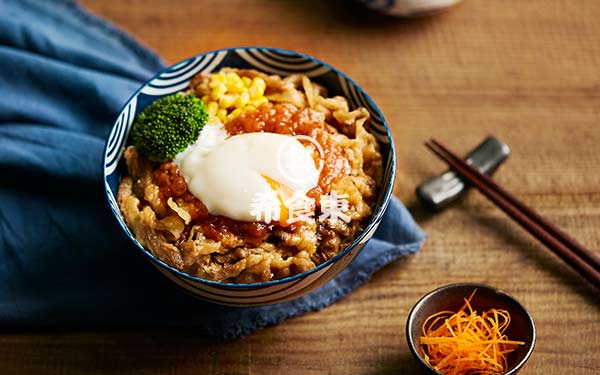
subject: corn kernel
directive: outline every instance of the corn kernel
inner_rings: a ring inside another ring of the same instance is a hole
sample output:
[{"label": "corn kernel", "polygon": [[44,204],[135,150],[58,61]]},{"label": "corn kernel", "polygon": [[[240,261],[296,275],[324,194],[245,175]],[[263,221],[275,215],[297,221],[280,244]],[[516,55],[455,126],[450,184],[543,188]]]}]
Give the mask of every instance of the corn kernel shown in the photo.
[{"label": "corn kernel", "polygon": [[248,77],[245,76],[241,78],[242,81],[245,86],[248,87],[251,85],[252,80]]},{"label": "corn kernel", "polygon": [[249,111],[251,111],[256,110],[256,107],[252,105],[247,105],[244,109],[244,110]]},{"label": "corn kernel", "polygon": [[214,101],[211,101],[206,105],[208,114],[212,116],[214,116],[216,115],[219,108],[218,103]]},{"label": "corn kernel", "polygon": [[212,78],[217,81],[220,82],[224,83],[226,80],[226,78],[224,74],[220,73],[217,73],[212,75]]},{"label": "corn kernel", "polygon": [[261,97],[254,99],[249,102],[252,106],[257,107],[268,102],[268,100],[266,97],[262,96]]},{"label": "corn kernel", "polygon": [[242,110],[242,109],[239,108],[234,110],[227,116],[227,120],[229,121],[237,117],[241,114]]},{"label": "corn kernel", "polygon": [[210,101],[210,97],[207,95],[203,95],[205,96],[202,96],[201,100],[206,104]]},{"label": "corn kernel", "polygon": [[229,81],[232,82],[241,81],[241,77],[236,73],[230,72],[227,76]]},{"label": "corn kernel", "polygon": [[234,92],[241,92],[243,91],[245,87],[242,81],[238,78],[237,80],[234,80],[227,83],[227,87],[229,91]]},{"label": "corn kernel", "polygon": [[233,95],[222,95],[219,99],[218,101],[219,107],[226,109],[233,106],[236,101],[236,97]]},{"label": "corn kernel", "polygon": [[250,99],[250,94],[249,96],[248,92],[242,92],[237,98],[235,102],[235,107],[238,108],[242,108],[248,103]]},{"label": "corn kernel", "polygon": [[227,110],[222,108],[218,110],[216,115],[221,121],[225,121],[227,117]]},{"label": "corn kernel", "polygon": [[210,95],[211,99],[216,100],[218,100],[221,96],[227,92],[227,88],[224,83],[220,83],[214,88],[213,88]]},{"label": "corn kernel", "polygon": [[264,92],[266,88],[266,83],[263,78],[259,77],[254,77],[252,81],[252,86],[257,86],[264,94]]},{"label": "corn kernel", "polygon": [[253,85],[249,88],[248,93],[249,93],[251,98],[254,99],[256,99],[264,95],[264,91],[261,91],[260,88],[254,85]]}]

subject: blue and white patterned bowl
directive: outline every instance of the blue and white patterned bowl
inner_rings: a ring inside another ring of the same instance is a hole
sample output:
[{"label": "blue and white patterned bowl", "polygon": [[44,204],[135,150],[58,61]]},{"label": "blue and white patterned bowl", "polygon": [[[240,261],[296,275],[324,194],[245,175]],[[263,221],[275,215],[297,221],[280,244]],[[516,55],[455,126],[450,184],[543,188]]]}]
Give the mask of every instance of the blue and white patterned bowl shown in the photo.
[{"label": "blue and white patterned bowl", "polygon": [[[385,119],[372,100],[356,83],[336,69],[314,58],[292,51],[261,47],[244,47],[219,50],[198,55],[167,68],[142,86],[129,100],[121,111],[110,133],[105,147],[103,164],[105,190],[109,206],[123,232],[162,273],[186,291],[201,299],[220,304],[240,307],[278,303],[299,297],[325,284],[343,270],[357,255],[376,230],[388,205],[392,193],[395,174],[395,155],[391,133]],[[146,106],[161,97],[187,89],[190,81],[196,73],[216,71],[223,67],[251,68],[270,74],[286,75],[300,73],[327,87],[330,95],[341,95],[348,98],[351,109],[362,106],[368,109],[372,117],[369,130],[379,141],[384,162],[384,182],[379,194],[372,218],[366,227],[349,246],[332,259],[307,272],[280,280],[261,283],[247,284],[222,283],[206,280],[178,271],[155,257],[137,241],[125,222],[116,201],[119,181],[125,168],[122,156],[133,120]]]}]

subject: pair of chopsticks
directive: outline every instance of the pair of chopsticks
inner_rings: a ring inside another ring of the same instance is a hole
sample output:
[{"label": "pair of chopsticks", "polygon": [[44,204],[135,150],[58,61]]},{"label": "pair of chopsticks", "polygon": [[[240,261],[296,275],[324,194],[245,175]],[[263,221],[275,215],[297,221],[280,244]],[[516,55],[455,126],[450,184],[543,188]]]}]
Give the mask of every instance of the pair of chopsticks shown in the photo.
[{"label": "pair of chopsticks", "polygon": [[446,147],[438,141],[432,139],[424,144],[447,164],[467,182],[476,188],[530,233],[543,243],[574,269],[583,276],[595,286],[600,289],[600,260],[575,240],[521,202],[489,178],[478,171],[453,153]]}]

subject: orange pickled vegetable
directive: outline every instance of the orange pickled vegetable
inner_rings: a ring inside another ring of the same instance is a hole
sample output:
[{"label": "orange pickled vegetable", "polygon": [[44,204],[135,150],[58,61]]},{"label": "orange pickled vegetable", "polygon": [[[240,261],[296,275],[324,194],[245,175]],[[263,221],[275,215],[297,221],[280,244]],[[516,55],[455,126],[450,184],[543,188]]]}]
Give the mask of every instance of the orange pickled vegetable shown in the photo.
[{"label": "orange pickled vegetable", "polygon": [[501,374],[507,370],[507,355],[525,342],[519,341],[511,341],[504,333],[510,322],[510,313],[506,310],[491,308],[480,315],[472,308],[470,303],[476,291],[475,289],[458,312],[442,311],[428,317],[422,327],[423,336],[420,337],[420,343],[424,350],[424,357],[426,362],[437,371],[446,375]]}]

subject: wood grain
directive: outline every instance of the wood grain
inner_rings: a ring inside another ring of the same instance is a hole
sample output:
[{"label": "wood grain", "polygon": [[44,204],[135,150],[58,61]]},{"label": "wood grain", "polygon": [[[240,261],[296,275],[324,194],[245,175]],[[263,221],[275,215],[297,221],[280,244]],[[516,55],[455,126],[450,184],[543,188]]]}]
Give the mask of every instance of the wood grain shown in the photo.
[{"label": "wood grain", "polygon": [[127,373],[160,374],[420,374],[405,342],[404,328],[408,311],[420,296],[438,286],[457,281],[485,282],[513,294],[531,311],[538,329],[538,339],[534,354],[521,372],[525,374],[596,374],[600,372],[600,295],[588,284],[476,192],[469,192],[460,202],[442,213],[430,215],[415,202],[414,187],[425,179],[444,170],[444,166],[421,145],[424,140],[434,136],[461,153],[475,146],[485,135],[494,134],[511,146],[513,153],[494,179],[599,255],[600,251],[600,154],[600,2],[595,0],[467,0],[451,11],[432,18],[401,20],[372,15],[345,1],[306,1],[230,0],[226,1],[84,0],[89,9],[131,33],[173,63],[188,56],[213,49],[241,45],[266,45],[297,50],[325,60],[349,74],[373,96],[393,128],[399,162],[395,193],[407,205],[430,237],[420,253],[393,263],[375,275],[369,283],[335,305],[227,343],[208,343],[189,331],[0,334],[0,373],[113,374]]}]

